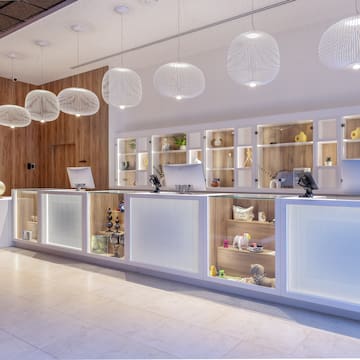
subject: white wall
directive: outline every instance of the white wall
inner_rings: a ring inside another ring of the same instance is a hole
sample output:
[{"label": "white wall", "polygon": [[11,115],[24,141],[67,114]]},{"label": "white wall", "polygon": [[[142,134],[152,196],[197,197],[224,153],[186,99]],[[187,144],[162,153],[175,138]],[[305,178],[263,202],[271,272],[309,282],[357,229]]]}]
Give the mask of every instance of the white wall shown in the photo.
[{"label": "white wall", "polygon": [[[279,43],[281,55],[281,67],[278,77],[271,83],[265,86],[253,89],[248,88],[235,84],[228,76],[226,69],[226,60],[227,44],[217,50],[201,54],[195,57],[183,59],[200,67],[205,73],[207,84],[205,92],[197,98],[178,102],[161,96],[153,89],[152,77],[157,65],[137,70],[143,81],[143,100],[139,107],[122,111],[110,108],[110,125],[109,130],[111,134],[150,128],[157,128],[198,123],[261,116],[271,114],[276,114],[346,106],[358,105],[360,100],[358,95],[360,72],[335,71],[327,69],[319,62],[317,53],[320,36],[329,24],[323,24],[294,31],[288,34],[282,33],[275,35]],[[164,63],[171,60],[171,49],[170,45],[164,45]],[[143,58],[146,62],[146,54],[140,54]]]}]

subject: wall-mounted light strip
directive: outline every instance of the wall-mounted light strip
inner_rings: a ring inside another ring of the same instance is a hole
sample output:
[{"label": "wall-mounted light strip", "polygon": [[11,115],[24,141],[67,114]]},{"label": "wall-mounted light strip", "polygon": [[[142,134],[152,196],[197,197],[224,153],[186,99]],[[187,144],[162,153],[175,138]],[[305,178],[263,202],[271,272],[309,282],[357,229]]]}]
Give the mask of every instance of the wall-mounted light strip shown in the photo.
[{"label": "wall-mounted light strip", "polygon": [[183,36],[208,29],[217,26],[233,21],[237,20],[244,17],[250,16],[250,15],[262,12],[291,3],[297,0],[284,0],[273,4],[250,11],[228,18],[186,31],[166,37],[144,44],[115,53],[99,58],[82,63],[75,66],[70,67],[72,70],[98,62],[110,59],[114,57],[118,56],[135,51],[158,44]]}]

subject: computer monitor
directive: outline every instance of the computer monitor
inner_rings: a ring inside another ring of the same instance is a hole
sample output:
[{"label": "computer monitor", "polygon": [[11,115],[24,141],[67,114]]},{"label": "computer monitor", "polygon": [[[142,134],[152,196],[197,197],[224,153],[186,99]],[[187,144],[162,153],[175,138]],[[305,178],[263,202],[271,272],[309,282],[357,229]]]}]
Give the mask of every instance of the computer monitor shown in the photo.
[{"label": "computer monitor", "polygon": [[202,191],[206,190],[206,183],[202,164],[176,164],[172,165],[163,165],[163,169],[165,177],[165,183],[168,188],[176,189],[177,185],[191,185],[190,190],[198,191]]},{"label": "computer monitor", "polygon": [[71,187],[72,188],[76,188],[76,190],[80,190],[82,188],[91,189],[95,188],[94,180],[92,174],[91,167],[68,167],[67,170],[68,175]]}]

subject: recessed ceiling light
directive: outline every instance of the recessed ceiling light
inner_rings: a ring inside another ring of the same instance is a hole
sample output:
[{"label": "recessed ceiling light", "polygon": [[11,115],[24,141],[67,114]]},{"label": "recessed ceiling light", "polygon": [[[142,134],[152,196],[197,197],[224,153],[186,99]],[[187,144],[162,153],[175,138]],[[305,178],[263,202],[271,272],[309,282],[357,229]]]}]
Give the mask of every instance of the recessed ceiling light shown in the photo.
[{"label": "recessed ceiling light", "polygon": [[159,0],[137,0],[143,5],[151,5],[155,4],[159,2]]},{"label": "recessed ceiling light", "polygon": [[46,40],[35,40],[34,43],[38,46],[42,47],[46,47],[50,45],[50,42]]},{"label": "recessed ceiling light", "polygon": [[119,14],[125,14],[129,12],[129,7],[126,5],[118,5],[114,7],[114,11]]},{"label": "recessed ceiling light", "polygon": [[75,32],[84,32],[86,30],[86,26],[85,26],[81,24],[74,24],[70,26],[71,30]]}]

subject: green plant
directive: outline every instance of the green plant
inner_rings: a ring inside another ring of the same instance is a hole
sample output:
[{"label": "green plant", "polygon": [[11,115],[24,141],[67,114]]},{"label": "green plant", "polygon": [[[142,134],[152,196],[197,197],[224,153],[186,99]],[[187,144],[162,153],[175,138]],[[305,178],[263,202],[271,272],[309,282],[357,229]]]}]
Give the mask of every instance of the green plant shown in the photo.
[{"label": "green plant", "polygon": [[184,134],[180,134],[182,135],[174,136],[174,139],[175,145],[180,146],[186,145],[186,135]]}]

